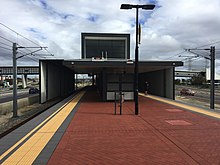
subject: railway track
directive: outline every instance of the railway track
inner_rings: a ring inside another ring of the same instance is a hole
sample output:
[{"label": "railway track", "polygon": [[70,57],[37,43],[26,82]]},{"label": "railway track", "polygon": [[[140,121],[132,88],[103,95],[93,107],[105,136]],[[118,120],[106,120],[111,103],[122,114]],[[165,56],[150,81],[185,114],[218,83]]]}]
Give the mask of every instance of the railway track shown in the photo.
[{"label": "railway track", "polygon": [[[199,105],[207,107],[209,107],[210,99],[210,90],[208,89],[204,89],[192,87],[186,86],[176,86],[175,91],[176,100],[177,100],[188,103]],[[195,91],[195,95],[194,96],[184,95],[180,95],[180,90],[183,88],[189,88]],[[217,109],[220,109],[220,92],[219,88],[215,90],[215,105]]]}]

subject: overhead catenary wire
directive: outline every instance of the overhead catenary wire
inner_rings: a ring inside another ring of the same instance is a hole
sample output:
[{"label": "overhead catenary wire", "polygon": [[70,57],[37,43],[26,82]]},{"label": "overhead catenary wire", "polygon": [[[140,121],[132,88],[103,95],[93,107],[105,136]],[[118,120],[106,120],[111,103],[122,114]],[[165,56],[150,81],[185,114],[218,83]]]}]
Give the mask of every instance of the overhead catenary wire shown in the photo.
[{"label": "overhead catenary wire", "polygon": [[210,59],[209,54],[208,55],[204,55],[200,53],[200,54],[192,51],[190,50],[187,51],[189,52],[196,55],[200,57],[202,57],[206,59]]},{"label": "overhead catenary wire", "polygon": [[2,42],[0,42],[0,45],[8,46],[9,47],[13,47],[10,45],[6,44]]},{"label": "overhead catenary wire", "polygon": [[52,56],[53,56],[55,55],[51,53],[45,48],[44,48],[46,52],[47,52]]},{"label": "overhead catenary wire", "polygon": [[[2,36],[0,36],[0,38],[1,38],[11,43],[15,43],[14,42]],[[0,44],[10,47],[12,47],[12,44],[11,46],[2,42],[0,42]],[[25,49],[30,52],[32,51],[26,48],[23,49]],[[22,46],[18,44],[16,44],[19,46]],[[4,50],[4,47],[0,47],[3,48]],[[9,49],[8,48],[8,50],[9,50]],[[11,49],[10,48],[10,50],[11,50]],[[23,53],[24,53],[24,52],[23,51]]]},{"label": "overhead catenary wire", "polygon": [[[33,54],[25,52],[21,50],[18,50],[17,52],[26,57],[26,56],[28,57],[32,57],[39,60],[41,58],[37,57],[41,55],[39,54]],[[27,56],[28,55],[26,54],[31,54],[33,56]],[[44,56],[43,58],[45,58]],[[37,55],[37,56],[36,57],[36,55]]]},{"label": "overhead catenary wire", "polygon": [[[32,56],[26,56],[23,58],[30,58],[32,61],[39,62],[39,58]],[[25,52],[24,52],[20,50],[19,49],[18,54],[25,55],[27,53]]]},{"label": "overhead catenary wire", "polygon": [[1,49],[3,49],[11,51],[13,50],[2,46],[0,46]]},{"label": "overhead catenary wire", "polygon": [[[25,54],[31,55],[30,54],[33,52],[31,50],[25,47],[23,49],[27,50],[29,52],[27,53],[28,52],[23,52],[24,51],[18,50],[20,51],[24,53]],[[17,44],[19,47],[23,47],[21,45]]]},{"label": "overhead catenary wire", "polygon": [[27,53],[21,50],[18,50],[17,52],[23,55],[24,55],[26,54]]},{"label": "overhead catenary wire", "polygon": [[2,23],[0,23],[0,25],[1,25],[13,32],[17,35],[22,37],[23,38],[36,45],[40,47],[41,47],[39,44],[31,40],[17,32],[9,27]]},{"label": "overhead catenary wire", "polygon": [[[190,49],[183,49],[185,50],[181,52],[171,56],[163,60],[167,60],[172,58],[176,56],[184,53],[188,50],[205,50],[203,49],[198,49],[206,46],[210,46],[214,44],[220,43],[220,39],[219,41],[211,42],[211,43],[200,46]],[[220,49],[216,49],[214,50],[218,50]]]},{"label": "overhead catenary wire", "polygon": [[[27,50],[28,51],[30,52],[25,54],[28,55],[36,55],[34,53],[39,51],[39,50],[43,50],[43,49],[47,52],[49,53],[47,54],[51,54],[47,56],[55,56],[46,49],[48,47],[41,47],[43,46],[37,47],[24,47],[18,44],[16,45],[20,46],[17,48],[22,48]],[[33,51],[27,48],[34,48],[39,49],[37,50],[35,50]]]},{"label": "overhead catenary wire", "polygon": [[11,43],[15,43],[14,42],[2,36],[0,36],[0,38],[1,38]]},{"label": "overhead catenary wire", "polygon": [[190,58],[186,58],[182,60],[186,62],[192,61],[191,62],[201,59],[203,57],[195,57],[194,59]]},{"label": "overhead catenary wire", "polygon": [[23,56],[33,55],[34,53],[39,51],[43,49],[38,49],[36,50],[26,54],[19,57],[17,57],[17,59],[20,58],[25,57]]},{"label": "overhead catenary wire", "polygon": [[20,50],[17,52],[26,58],[29,58],[36,62],[39,62],[39,58],[38,58],[34,56],[25,56],[26,54],[26,52],[24,52]]},{"label": "overhead catenary wire", "polygon": [[[41,46],[37,43],[24,36],[11,28],[4,24],[0,22],[0,26],[1,25],[11,31],[17,35],[17,42],[18,46],[22,46],[18,44],[18,36],[20,36],[25,39],[34,44],[41,48],[43,47]],[[45,48],[43,49],[52,56],[55,56]],[[13,42],[3,37],[1,37],[11,42],[12,44]],[[27,50],[30,52],[31,52],[31,50]]]},{"label": "overhead catenary wire", "polygon": [[[24,55],[27,53],[19,50],[18,53]],[[0,46],[0,50],[1,48],[4,49],[11,51],[11,49]],[[36,57],[35,56],[35,58],[36,58]],[[37,59],[38,59],[38,58],[37,57]]]},{"label": "overhead catenary wire", "polygon": [[[28,58],[36,62],[40,62],[39,61],[40,58],[34,57],[33,56],[35,55],[34,52],[33,52],[29,49],[24,47],[25,50],[29,52],[27,52],[21,50],[17,50],[18,53],[22,55],[22,57],[26,56]],[[12,51],[12,49],[8,48],[8,47],[12,47],[12,45],[7,44],[3,42],[0,42],[0,49],[4,49],[10,51]],[[13,43],[14,43],[14,42],[2,36],[0,36],[0,38],[1,38],[8,42]],[[45,49],[46,51],[52,55],[50,52]],[[17,45],[21,47],[21,45],[17,44]],[[31,57],[27,55],[32,55],[32,57]],[[7,46],[7,47],[3,47],[6,46]],[[44,57],[43,57],[42,58],[46,58]],[[41,46],[40,48],[42,48]],[[2,45],[4,46],[1,46]]]},{"label": "overhead catenary wire", "polygon": [[30,58],[32,61],[39,62],[39,59],[35,57],[31,56],[25,56],[25,58]]},{"label": "overhead catenary wire", "polygon": [[190,50],[202,48],[203,47],[210,46],[214,44],[220,43],[220,41],[217,41],[204,45],[193,48]]},{"label": "overhead catenary wire", "polygon": [[180,56],[178,55],[182,54],[186,52],[186,50],[182,51],[181,52],[171,56],[163,60],[167,60],[172,58],[176,56]]}]

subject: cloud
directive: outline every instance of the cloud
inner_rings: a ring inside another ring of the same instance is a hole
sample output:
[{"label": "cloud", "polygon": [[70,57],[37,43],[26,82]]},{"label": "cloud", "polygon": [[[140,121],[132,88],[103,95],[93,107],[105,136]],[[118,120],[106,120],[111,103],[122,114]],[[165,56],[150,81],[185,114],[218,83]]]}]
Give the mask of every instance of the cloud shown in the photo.
[{"label": "cloud", "polygon": [[220,25],[220,16],[218,12],[220,8],[220,1],[216,0],[212,0],[212,3],[208,3],[204,0],[199,1],[197,0],[192,0],[189,2],[185,0],[180,0],[176,1],[172,0],[168,1],[163,0],[159,0],[160,7],[153,13],[152,17],[149,21],[149,26],[157,33],[164,35],[168,35],[172,36],[177,40],[184,46],[198,46],[205,43],[207,44],[208,42],[218,40],[220,39],[220,37],[217,32]]},{"label": "cloud", "polygon": [[[204,0],[152,0],[113,0],[107,3],[101,0],[89,0],[91,1],[81,0],[76,1],[68,0],[63,1],[55,0],[27,0],[23,1],[15,0],[9,1],[5,0],[1,2],[0,13],[0,21],[35,42],[43,46],[48,46],[48,50],[54,54],[56,58],[77,59],[81,58],[81,32],[87,32],[126,33],[131,33],[131,57],[134,58],[135,28],[135,10],[120,10],[120,4],[125,3],[141,4],[150,3],[156,3],[156,8],[152,11],[140,10],[139,16],[142,27],[142,39],[140,47],[140,59],[147,60],[161,60],[165,59],[172,60],[182,60],[183,58],[178,57],[179,52],[183,52],[184,48],[191,48],[198,47],[202,45],[208,45],[203,48],[210,48],[208,44],[213,42],[220,41],[220,17],[219,13],[220,7],[220,0],[213,0],[208,3]],[[35,45],[1,26],[0,25],[0,34],[8,38],[13,41],[25,46]],[[18,61],[23,64],[29,64],[31,60],[27,58],[23,58]],[[6,59],[5,52],[11,57],[10,51],[4,51],[4,56],[1,52],[1,59]],[[203,67],[202,61],[198,60],[197,64]],[[220,48],[220,42],[215,44],[216,48]],[[5,65],[5,61],[1,60],[0,65]],[[7,64],[11,64],[10,60],[7,58]],[[215,53],[218,60],[219,58],[219,53]],[[0,39],[0,42],[4,40]]]}]

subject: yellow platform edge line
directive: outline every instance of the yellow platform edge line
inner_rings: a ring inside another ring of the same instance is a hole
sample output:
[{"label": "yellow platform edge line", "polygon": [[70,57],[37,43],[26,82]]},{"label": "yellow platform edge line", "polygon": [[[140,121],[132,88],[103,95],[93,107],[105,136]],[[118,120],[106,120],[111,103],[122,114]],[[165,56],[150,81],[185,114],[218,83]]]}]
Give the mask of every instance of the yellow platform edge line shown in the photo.
[{"label": "yellow platform edge line", "polygon": [[[77,95],[79,95],[78,93],[76,96],[75,96],[63,105],[57,110],[48,117],[41,123],[33,129],[21,139],[17,142],[10,148],[6,151],[0,156],[0,160],[1,160],[6,156],[13,150],[18,146],[26,139],[34,132],[38,129],[44,124],[49,121],[52,117],[53,116],[62,109],[73,100],[77,97]],[[85,91],[83,94],[84,96]]]},{"label": "yellow platform edge line", "polygon": [[155,96],[147,94],[149,95],[142,94],[144,93],[139,93],[139,95],[145,97],[149,98],[162,102],[166,103],[182,108],[187,109],[191,111],[197,112],[198,113],[207,115],[213,117],[220,119],[220,114],[218,114],[215,112],[210,112],[201,108],[196,107],[188,105],[181,103],[175,102],[171,100],[168,100]]},{"label": "yellow platform edge line", "polygon": [[[81,92],[78,96],[71,100],[66,106],[47,123],[39,130],[29,139],[17,150],[7,159],[2,163],[4,164],[5,163],[14,162],[14,160],[17,160],[17,163],[25,163],[32,164],[37,157],[49,141],[55,133],[56,131],[64,121],[66,118],[76,105],[84,94],[86,92]],[[51,122],[54,123],[54,120],[57,121],[56,126],[52,133],[50,129],[48,134],[48,132],[44,132],[45,135],[42,139],[42,136],[38,136],[37,136],[39,132],[42,132],[43,129],[52,127],[51,126]],[[39,138],[38,141],[33,143],[33,139],[36,139],[36,136]],[[37,143],[41,143],[40,147],[36,147]],[[26,148],[29,147],[31,146],[30,150],[28,151],[27,152]],[[70,103],[73,106],[69,106]],[[64,112],[66,111],[70,112],[68,113]]]}]

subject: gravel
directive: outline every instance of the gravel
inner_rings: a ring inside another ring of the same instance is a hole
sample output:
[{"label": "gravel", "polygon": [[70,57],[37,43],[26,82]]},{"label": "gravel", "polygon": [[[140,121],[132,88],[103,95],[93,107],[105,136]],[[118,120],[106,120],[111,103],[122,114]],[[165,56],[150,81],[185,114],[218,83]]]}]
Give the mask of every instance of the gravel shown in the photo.
[{"label": "gravel", "polygon": [[44,104],[41,104],[37,103],[29,106],[23,107],[25,108],[18,109],[18,117],[13,117],[13,113],[12,112],[5,115],[0,115],[0,137],[1,137],[7,132],[12,129],[16,126],[26,121],[35,115],[41,112],[42,112],[48,108],[53,105],[57,102],[57,100],[55,101],[51,101]]}]

